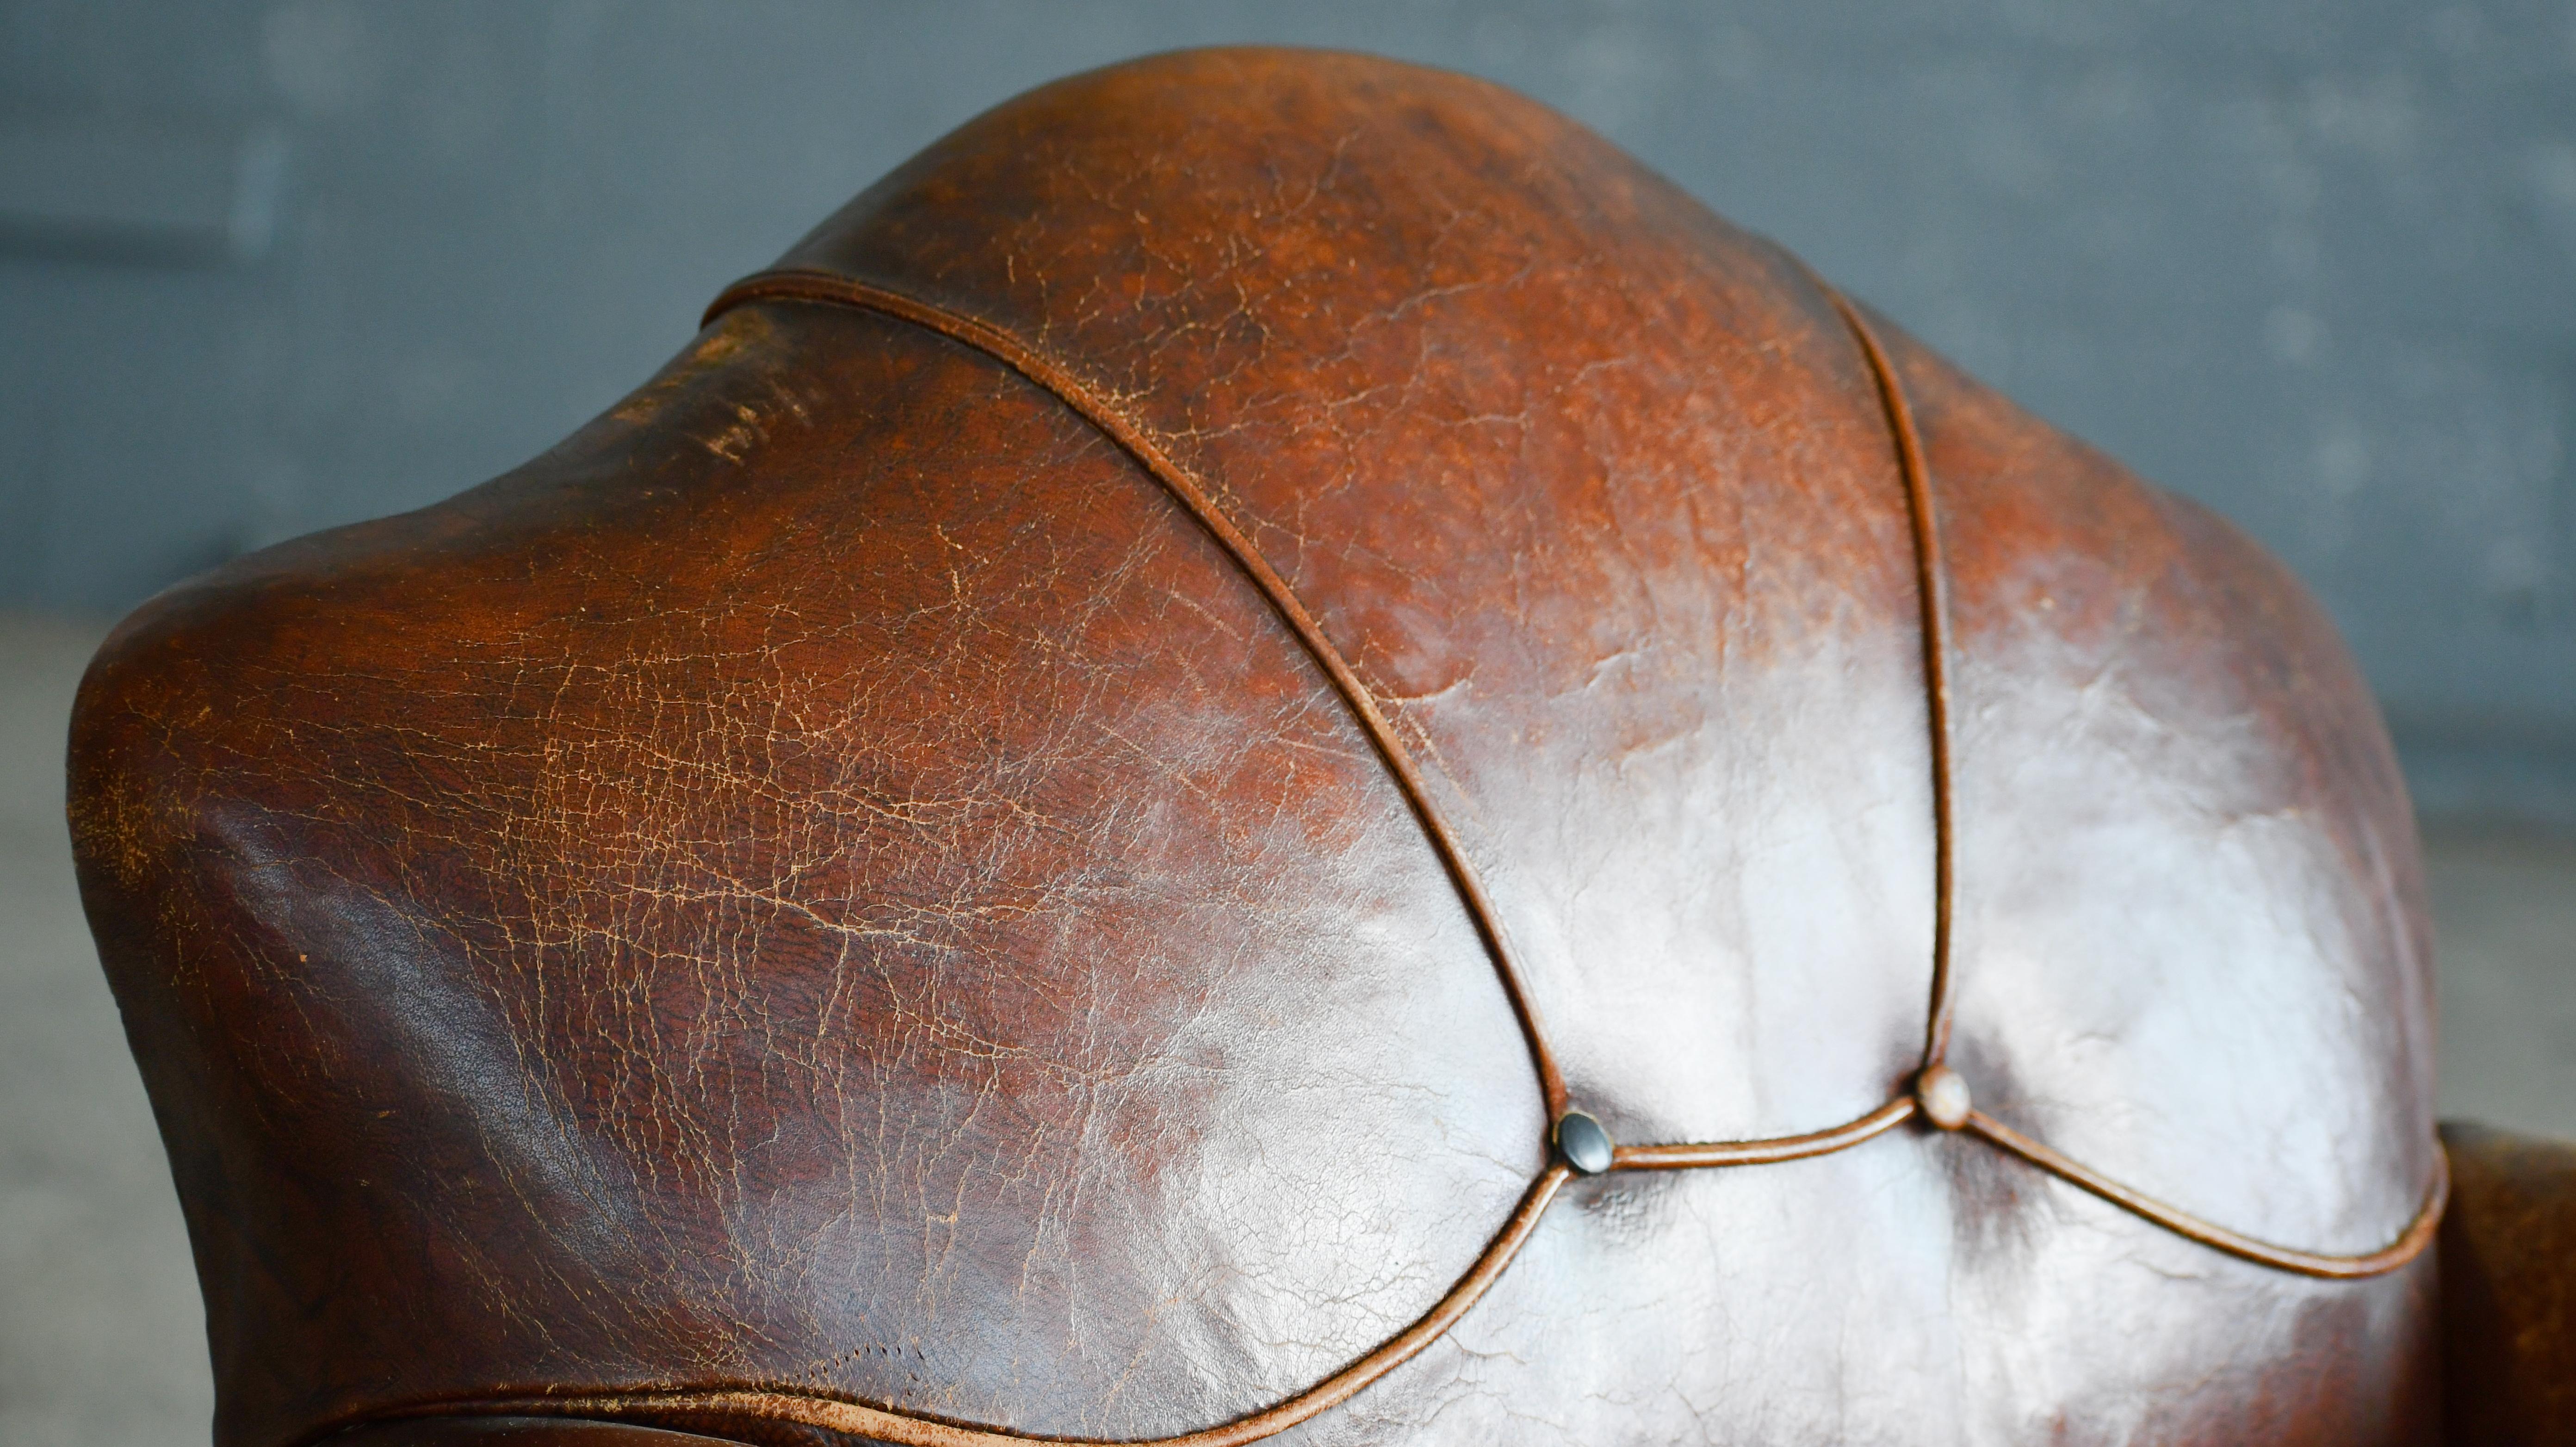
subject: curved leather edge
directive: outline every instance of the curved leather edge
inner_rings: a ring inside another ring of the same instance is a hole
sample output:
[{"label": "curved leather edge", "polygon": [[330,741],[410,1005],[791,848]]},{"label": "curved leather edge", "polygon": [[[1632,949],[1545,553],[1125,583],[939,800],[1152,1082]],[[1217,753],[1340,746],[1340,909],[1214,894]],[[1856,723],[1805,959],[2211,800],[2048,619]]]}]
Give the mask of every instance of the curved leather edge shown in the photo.
[{"label": "curved leather edge", "polygon": [[549,1417],[511,1416],[416,1418],[362,1424],[322,1440],[330,1447],[686,1447],[723,1441],[689,1432],[615,1422]]},{"label": "curved leather edge", "polygon": [[2452,1188],[2450,1171],[2438,1168],[2421,1207],[2397,1236],[2384,1248],[2360,1254],[2316,1253],[2285,1247],[2231,1231],[2122,1185],[1980,1111],[1970,1111],[1965,1131],[2114,1205],[2194,1242],[2249,1262],[2300,1275],[2335,1280],[2360,1279],[2388,1274],[2412,1262],[2432,1243],[2449,1206]]},{"label": "curved leather edge", "polygon": [[2454,1181],[2453,1204],[2438,1237],[2446,1441],[2457,1447],[2509,1447],[2576,1440],[2576,1143],[2521,1135],[2454,1120],[2440,1126]]},{"label": "curved leather edge", "polygon": [[909,1447],[1004,1447],[1031,1442],[1053,1442],[1078,1447],[1238,1447],[1274,1435],[1346,1401],[1441,1338],[1490,1288],[1517,1255],[1572,1172],[1563,1162],[1553,1162],[1540,1174],[1505,1227],[1472,1269],[1426,1316],[1347,1367],[1295,1396],[1234,1421],[1174,1436],[1126,1440],[1042,1436],[1001,1428],[949,1422],[919,1414],[800,1391],[757,1387],[560,1393],[542,1398],[419,1406],[415,1412],[580,1412],[616,1416],[688,1414],[701,1419],[810,1428]]}]

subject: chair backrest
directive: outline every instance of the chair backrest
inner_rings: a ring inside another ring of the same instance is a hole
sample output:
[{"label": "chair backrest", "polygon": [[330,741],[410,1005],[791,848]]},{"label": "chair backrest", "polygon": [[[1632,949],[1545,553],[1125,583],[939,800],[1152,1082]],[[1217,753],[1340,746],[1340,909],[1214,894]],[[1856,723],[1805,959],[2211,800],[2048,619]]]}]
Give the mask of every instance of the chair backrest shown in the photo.
[{"label": "chair backrest", "polygon": [[72,805],[88,907],[170,1144],[208,1295],[224,1444],[297,1442],[336,1424],[427,1413],[574,1413],[766,1441],[1120,1439],[1544,1442],[2414,1442],[2433,1421],[2430,969],[2409,811],[2376,713],[2325,619],[2284,572],[2225,524],[2034,421],[1569,121],[1480,81],[1343,54],[1255,50],[1164,55],[1039,89],[946,137],[722,300],[696,343],[633,397],[526,467],[438,506],[259,552],[149,604],[103,650],[76,718]]}]

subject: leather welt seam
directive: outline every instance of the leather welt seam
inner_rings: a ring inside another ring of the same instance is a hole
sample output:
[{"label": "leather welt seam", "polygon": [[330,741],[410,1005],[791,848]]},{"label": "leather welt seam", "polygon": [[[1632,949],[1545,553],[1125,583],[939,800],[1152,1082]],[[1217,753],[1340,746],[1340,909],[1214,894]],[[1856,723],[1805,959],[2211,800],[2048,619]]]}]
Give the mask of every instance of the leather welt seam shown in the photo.
[{"label": "leather welt seam", "polygon": [[[1980,1111],[1972,1109],[1962,1131],[2176,1235],[2245,1261],[2295,1274],[2328,1279],[2360,1279],[2386,1274],[2408,1264],[2432,1242],[2447,1204],[2450,1186],[2447,1162],[2438,1152],[2436,1177],[2418,1211],[2386,1247],[2362,1254],[2340,1255],[2286,1248],[2232,1231],[2121,1184]],[[1912,1096],[1901,1096],[1849,1123],[1804,1135],[1731,1141],[1616,1147],[1611,1170],[1677,1170],[1767,1165],[1834,1153],[1866,1142],[1919,1115],[1920,1107]]]},{"label": "leather welt seam", "polygon": [[998,325],[886,287],[823,271],[782,270],[752,276],[728,288],[708,307],[702,325],[745,303],[764,300],[819,302],[873,311],[922,327],[996,360],[1049,393],[1138,462],[1227,552],[1326,675],[1399,787],[1459,895],[1491,959],[1524,1034],[1551,1122],[1566,1111],[1567,1093],[1534,1004],[1515,966],[1498,916],[1462,845],[1431,798],[1424,778],[1377,701],[1290,586],[1194,474],[1178,462],[1148,428],[1130,418],[1073,367]]},{"label": "leather welt seam", "polygon": [[515,1414],[632,1419],[697,1414],[783,1420],[908,1447],[1013,1447],[1035,1441],[1073,1447],[1239,1447],[1267,1438],[1339,1405],[1436,1342],[1483,1296],[1517,1255],[1572,1172],[1563,1163],[1552,1163],[1537,1177],[1502,1228],[1471,1268],[1429,1311],[1401,1332],[1310,1388],[1268,1408],[1214,1427],[1157,1438],[1109,1439],[1032,1433],[965,1424],[849,1399],[772,1387],[686,1388],[486,1396],[405,1407],[375,1415],[373,1421],[405,1417]]},{"label": "leather welt seam", "polygon": [[[704,1416],[786,1421],[910,1447],[1016,1447],[1033,1442],[1071,1447],[1244,1447],[1290,1428],[1350,1399],[1445,1335],[1488,1290],[1522,1249],[1572,1171],[1560,1161],[1544,1170],[1470,1271],[1409,1328],[1314,1386],[1265,1410],[1213,1427],[1160,1438],[1108,1439],[1032,1433],[968,1424],[842,1397],[759,1386],[490,1394],[403,1406],[327,1423],[301,1439],[305,1444],[362,1422],[421,1417],[528,1415],[635,1420]],[[2450,1173],[2443,1159],[2423,1207],[2389,1246],[2364,1255],[2336,1256],[2283,1248],[2232,1232],[2125,1188],[1977,1110],[1964,1130],[2107,1201],[2195,1242],[2258,1265],[2326,1279],[2360,1279],[2392,1272],[2415,1259],[2433,1240],[2450,1192]],[[1686,1169],[1765,1164],[1836,1152],[1877,1137],[1914,1116],[1918,1106],[1901,1097],[1843,1126],[1804,1135],[1747,1141],[1620,1147],[1612,1170]]]},{"label": "leather welt seam", "polygon": [[[1245,1447],[1297,1425],[1350,1399],[1445,1335],[1489,1289],[1519,1252],[1572,1172],[1560,1161],[1544,1170],[1470,1271],[1410,1327],[1314,1386],[1273,1406],[1215,1427],[1160,1438],[1110,1439],[1034,1433],[971,1424],[837,1396],[760,1386],[497,1393],[413,1404],[328,1423],[300,1439],[306,1444],[363,1422],[429,1417],[521,1415],[651,1421],[709,1417],[791,1422],[906,1447],[1022,1447],[1033,1442],[1072,1447]],[[2349,1280],[2385,1274],[2411,1262],[2432,1241],[2449,1195],[2450,1174],[2444,1161],[2424,1206],[2390,1246],[2366,1255],[2332,1256],[2282,1248],[2222,1229],[2121,1186],[1980,1112],[1972,1112],[1965,1131],[2181,1236],[2253,1263],[2313,1277]],[[1620,1147],[1612,1170],[1682,1169],[1763,1164],[1837,1152],[1885,1133],[1917,1113],[1914,1101],[1902,1097],[1839,1128],[1759,1141]]]},{"label": "leather welt seam", "polygon": [[2169,1231],[2210,1248],[2250,1262],[2296,1274],[2327,1279],[2361,1279],[2385,1274],[2408,1264],[2433,1241],[2447,1204],[2451,1183],[2446,1154],[2437,1150],[2435,1177],[2417,1213],[2387,1247],[2360,1255],[2333,1255],[2286,1248],[2233,1232],[2124,1186],[1981,1112],[1972,1110],[1964,1129],[1998,1148]]},{"label": "leather welt seam", "polygon": [[1620,1145],[1613,1151],[1612,1170],[1672,1170],[1772,1164],[1838,1152],[1874,1138],[1913,1117],[1918,1107],[1912,1096],[1901,1096],[1849,1123],[1813,1133],[1755,1140],[1638,1146]]},{"label": "leather welt seam", "polygon": [[[1952,954],[1956,874],[1949,588],[1930,469],[1916,420],[1892,359],[1858,307],[1799,259],[1783,250],[1785,256],[1831,304],[1860,350],[1884,413],[1906,498],[1913,544],[1929,742],[1935,849],[1934,929],[1931,979],[1922,1068],[1927,1074],[1944,1065],[1951,1038],[1956,975]],[[2433,1239],[2449,1194],[2447,1163],[2436,1150],[2436,1177],[2418,1213],[2390,1245],[2376,1252],[2344,1257],[2285,1248],[2229,1231],[2127,1187],[1973,1109],[1965,1122],[1966,1131],[2172,1233],[2251,1262],[2312,1277],[2347,1279],[2383,1274],[2409,1262]],[[1680,1163],[1735,1164],[1796,1157],[1752,1152],[1787,1145],[1777,1142],[1718,1146],[1653,1148]],[[1892,1106],[1841,1129],[1845,1133],[1865,1130]],[[1810,1139],[1821,1143],[1842,1138],[1828,1131]],[[1868,1131],[1885,1130],[1903,1116],[1896,1116]]]},{"label": "leather welt seam", "polygon": [[1919,633],[1927,715],[1934,830],[1935,875],[1932,968],[1922,1066],[1927,1071],[1944,1063],[1951,1031],[1954,972],[1952,966],[1955,864],[1948,585],[1928,463],[1911,408],[1890,357],[1866,319],[1848,299],[1799,260],[1790,257],[1833,306],[1860,349],[1885,414],[1906,496],[1920,616]]}]

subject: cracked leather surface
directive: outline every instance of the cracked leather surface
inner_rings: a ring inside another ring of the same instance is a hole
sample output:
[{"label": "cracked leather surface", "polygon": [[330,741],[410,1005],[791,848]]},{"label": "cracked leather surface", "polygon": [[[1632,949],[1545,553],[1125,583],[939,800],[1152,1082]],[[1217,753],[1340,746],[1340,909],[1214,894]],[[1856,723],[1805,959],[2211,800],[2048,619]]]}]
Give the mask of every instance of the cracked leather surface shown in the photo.
[{"label": "cracked leather surface", "polygon": [[[425,1403],[529,1391],[755,1384],[1029,1432],[1145,1438],[1216,1424],[1300,1391],[1414,1320],[1468,1268],[1544,1161],[1545,1117],[1521,1032],[1460,901],[1346,709],[1241,573],[1135,461],[1017,372],[915,326],[850,309],[765,301],[728,312],[635,397],[525,468],[434,508],[257,553],[146,605],[102,650],[75,719],[72,811],[91,916],[170,1145],[206,1285],[226,1447],[276,1443]],[[1164,56],[1046,87],[970,123],[852,203],[787,257],[997,325],[1076,370],[1206,482],[1388,710],[1485,881],[1575,1104],[1636,1144],[1799,1133],[1851,1119],[1900,1091],[1922,1045],[1934,887],[1922,661],[1904,493],[1868,368],[1807,274],[1567,121],[1478,81],[1353,57],[1253,50]],[[2368,1251],[2407,1223],[2433,1170],[2429,965],[2411,823],[2385,738],[2339,642],[2293,581],[2228,527],[2037,423],[1890,329],[1940,505],[1954,623],[1958,1064],[1984,1108],[2124,1181],[2231,1228],[2315,1250]],[[1910,1128],[1813,1161],[1574,1182],[1488,1297],[1425,1354],[1283,1439],[1323,1442],[2421,1442],[2436,1416],[2431,1257],[2378,1280],[2320,1283],[2219,1256],[1973,1142]]]}]

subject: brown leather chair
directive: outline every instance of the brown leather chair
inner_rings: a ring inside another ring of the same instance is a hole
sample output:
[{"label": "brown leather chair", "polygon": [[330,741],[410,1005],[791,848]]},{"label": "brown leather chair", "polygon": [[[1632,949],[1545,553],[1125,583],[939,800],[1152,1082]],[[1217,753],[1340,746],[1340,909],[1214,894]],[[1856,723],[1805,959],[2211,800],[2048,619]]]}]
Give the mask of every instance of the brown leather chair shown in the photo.
[{"label": "brown leather chair", "polygon": [[1569,121],[1478,81],[1353,56],[1260,50],[1169,55],[1059,82],[938,142],[715,305],[697,341],[633,397],[527,467],[435,507],[270,548],[157,598],[117,631],[80,696],[71,796],[86,902],[170,1148],[203,1274],[224,1444],[1026,1442],[2417,1443],[2569,1440],[2576,1158],[2545,1144],[2434,1134],[2431,960],[2409,807],[2373,706],[2317,607],[2232,528],[2033,420]]}]

